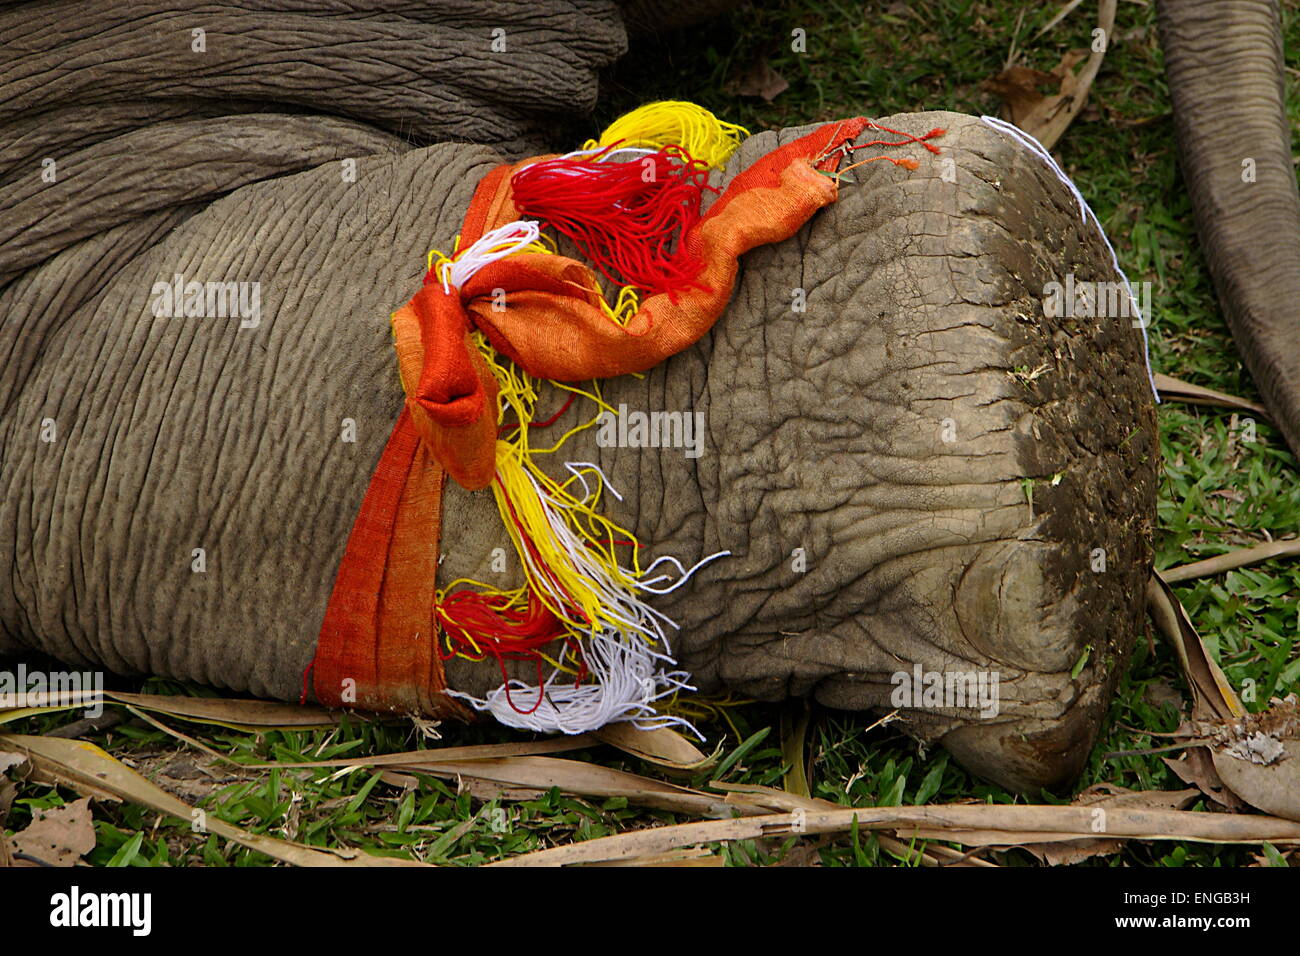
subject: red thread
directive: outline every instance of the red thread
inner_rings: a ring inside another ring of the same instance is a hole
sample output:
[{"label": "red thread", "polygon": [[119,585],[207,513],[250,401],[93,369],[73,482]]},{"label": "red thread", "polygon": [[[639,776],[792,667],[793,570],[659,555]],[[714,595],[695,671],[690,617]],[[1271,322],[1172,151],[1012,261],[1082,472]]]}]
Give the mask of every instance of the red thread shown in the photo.
[{"label": "red thread", "polygon": [[[571,392],[568,398],[559,410],[550,417],[543,421],[529,423],[529,428],[540,428],[547,427],[553,424],[569,409],[576,397],[575,393]],[[500,431],[503,432],[519,428],[519,422],[504,424]]]},{"label": "red thread", "polygon": [[599,161],[620,144],[614,144],[591,158],[546,160],[525,167],[512,176],[513,201],[522,214],[543,220],[573,241],[609,281],[642,289],[651,294],[678,292],[690,287],[703,268],[703,261],[684,247],[680,240],[699,219],[703,190],[719,191],[707,185],[708,166],[674,145],[627,161]]},{"label": "red thread", "polygon": [[877,140],[844,147],[848,151],[852,151],[869,146],[879,145],[892,147],[918,143],[928,150],[935,154],[939,154],[941,149],[924,141],[944,135],[946,131],[942,128],[935,128],[921,136],[917,136],[889,128],[873,123],[867,123],[870,128],[895,135],[904,137],[904,139],[896,142]]},{"label": "red thread", "polygon": [[[447,641],[439,652],[444,661],[458,654],[472,660],[485,660],[489,654],[496,659],[501,670],[508,703],[518,714],[534,713],[544,698],[544,690],[529,710],[523,710],[515,704],[511,695],[506,660],[532,660],[537,670],[537,687],[542,688],[542,658],[538,648],[562,638],[579,665],[575,685],[587,678],[588,670],[581,646],[557,616],[541,601],[530,586],[526,606],[515,606],[510,596],[503,594],[490,595],[464,588],[451,592],[434,605],[434,614]],[[587,615],[572,601],[541,559],[534,543],[518,519],[510,499],[505,496],[506,511],[533,563],[566,598],[566,603],[576,618],[590,625]]]}]

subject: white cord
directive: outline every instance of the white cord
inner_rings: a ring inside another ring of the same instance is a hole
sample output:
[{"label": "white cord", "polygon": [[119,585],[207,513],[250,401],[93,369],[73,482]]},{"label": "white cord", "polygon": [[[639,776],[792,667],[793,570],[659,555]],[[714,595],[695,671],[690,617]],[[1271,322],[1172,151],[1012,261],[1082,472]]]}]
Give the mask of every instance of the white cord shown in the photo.
[{"label": "white cord", "polygon": [[540,235],[539,221],[529,220],[518,220],[497,228],[485,234],[452,260],[441,264],[440,275],[444,291],[449,294],[452,287],[460,288],[484,266],[513,254],[537,241]]},{"label": "white cord", "polygon": [[1086,224],[1089,219],[1094,223],[1110,255],[1115,270],[1122,280],[1133,311],[1139,318],[1144,347],[1144,359],[1151,388],[1156,402],[1161,402],[1150,363],[1147,319],[1143,317],[1126,275],[1120,266],[1116,252],[1106,235],[1099,220],[1075,185],[1036,138],[1012,124],[997,117],[985,115],[980,118],[988,125],[1012,137],[1044,161],[1071,193],[1079,204],[1082,221]]},{"label": "white cord", "polygon": [[[576,734],[594,730],[611,722],[630,721],[641,729],[676,726],[704,739],[686,719],[657,714],[653,702],[680,690],[693,690],[688,673],[677,669],[663,625],[679,630],[678,624],[639,598],[593,558],[590,550],[564,519],[560,509],[568,506],[545,495],[534,476],[526,473],[559,546],[567,554],[575,570],[588,580],[599,596],[605,614],[618,625],[582,635],[589,681],[575,686],[571,676],[558,669],[538,687],[519,680],[509,680],[480,699],[457,691],[447,691],[508,726],[542,732]],[[731,552],[722,551],[706,557],[687,570],[670,554],[656,559],[641,573],[643,578],[665,561],[677,567],[679,578],[666,588],[655,586],[672,579],[667,574],[634,583],[637,590],[656,595],[668,594],[682,586],[703,566]],[[566,598],[529,552],[521,554],[530,581],[561,604]],[[584,501],[591,493],[581,469],[595,470],[612,494],[618,494],[598,466],[588,462],[567,462],[566,467],[584,486]]]}]

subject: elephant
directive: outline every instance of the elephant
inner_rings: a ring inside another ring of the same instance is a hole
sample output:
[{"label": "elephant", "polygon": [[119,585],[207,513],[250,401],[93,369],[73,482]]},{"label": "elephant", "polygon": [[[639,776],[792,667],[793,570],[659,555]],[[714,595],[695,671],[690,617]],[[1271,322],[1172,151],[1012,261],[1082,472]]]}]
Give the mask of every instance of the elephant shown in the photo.
[{"label": "elephant", "polygon": [[[419,287],[429,246],[451,244],[475,186],[500,161],[543,151],[557,112],[591,107],[599,69],[625,49],[624,14],[611,3],[578,0],[542,4],[350,3],[313,22],[304,3],[198,13],[173,5],[27,4],[0,12],[0,37],[19,52],[0,78],[0,121],[12,135],[0,156],[0,302],[5,371],[0,381],[0,656],[39,653],[124,674],[158,674],[267,697],[299,700],[348,535],[402,401],[387,315]],[[880,119],[881,125],[917,134],[940,126],[945,159],[906,173],[886,163],[855,170],[836,201],[791,239],[747,254],[727,313],[701,341],[644,374],[605,381],[604,400],[616,408],[703,416],[699,449],[603,447],[591,431],[577,434],[570,457],[597,463],[623,498],[605,502],[614,520],[687,567],[725,551],[655,606],[675,622],[671,650],[696,687],[769,701],[806,695],[834,708],[899,711],[910,734],[947,748],[971,771],[1022,793],[1067,786],[1082,770],[1143,615],[1159,455],[1142,340],[1129,320],[1084,321],[1043,307],[1052,282],[1116,283],[1112,254],[1067,184],[1022,142],[973,116],[922,112]],[[490,494],[446,486],[437,579],[488,578],[508,541]],[[908,677],[950,673],[997,674],[996,714],[896,697]],[[156,316],[150,301],[178,275],[251,290],[225,319]],[[446,661],[447,686],[480,697],[503,679],[495,662]],[[500,23],[508,45],[524,36],[524,80],[480,52],[471,78],[462,69]],[[717,185],[802,131],[782,130],[747,139]],[[1160,7],[1167,37],[1200,8],[1172,1]],[[57,48],[71,66],[51,82],[40,64]],[[199,29],[216,62],[186,60]],[[312,27],[353,41],[335,46],[313,41]],[[439,59],[439,36],[468,45]]]}]

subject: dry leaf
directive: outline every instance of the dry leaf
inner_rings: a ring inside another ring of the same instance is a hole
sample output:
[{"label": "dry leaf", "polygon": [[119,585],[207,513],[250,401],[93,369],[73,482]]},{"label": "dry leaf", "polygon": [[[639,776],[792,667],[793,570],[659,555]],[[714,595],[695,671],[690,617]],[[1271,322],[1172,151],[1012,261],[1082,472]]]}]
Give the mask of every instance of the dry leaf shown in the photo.
[{"label": "dry leaf", "polygon": [[[1178,791],[1132,791],[1110,784],[1099,784],[1080,793],[1072,803],[1077,806],[1110,808],[1115,807],[1181,810],[1190,805],[1200,795],[1195,788]],[[1122,840],[1100,837],[1096,839],[1060,841],[1020,845],[1049,866],[1070,865],[1092,857],[1117,853],[1122,846]]]},{"label": "dry leaf", "polygon": [[[989,832],[1012,835],[1003,842],[1013,845],[1047,838],[1095,839],[1092,807],[965,804],[837,809],[832,811],[811,810],[672,825],[630,832],[534,852],[489,865],[496,866],[560,866],[644,856],[683,847],[717,842],[846,832],[856,824],[860,829],[897,830],[902,840],[922,830],[935,834],[935,839],[968,844],[985,838]],[[1118,806],[1106,811],[1106,833],[1111,838],[1189,840],[1217,843],[1245,843],[1300,844],[1300,823],[1269,816],[1141,809]]]},{"label": "dry leaf", "polygon": [[685,770],[696,770],[717,761],[718,753],[706,757],[693,743],[676,731],[666,727],[648,730],[639,729],[629,722],[624,721],[608,725],[594,732],[594,736],[602,741],[649,762],[672,769]]},{"label": "dry leaf", "polygon": [[194,807],[167,793],[98,747],[85,741],[35,736],[1,734],[0,746],[25,754],[42,775],[84,792],[112,794],[116,798],[145,806],[189,824],[201,819],[207,831],[288,863],[309,866],[425,866],[414,861],[376,856],[357,850],[330,850],[307,846],[246,831],[211,814],[199,815]]},{"label": "dry leaf", "polygon": [[1155,383],[1163,399],[1170,399],[1188,404],[1226,408],[1247,411],[1268,419],[1268,411],[1260,404],[1216,390],[1186,382],[1170,376],[1155,372]]},{"label": "dry leaf", "polygon": [[759,58],[730,87],[737,95],[763,98],[765,102],[771,102],[789,87],[789,83],[776,71],[771,66],[766,58]]},{"label": "dry leaf", "polygon": [[[1004,118],[1038,139],[1045,149],[1051,150],[1086,103],[1086,98],[1104,57],[1103,51],[1068,51],[1057,66],[1049,73],[1021,66],[1012,66],[983,84],[984,89],[1001,97],[1005,103]],[[1101,0],[1098,25],[1106,37],[1112,37],[1117,0]],[[1045,94],[1040,90],[1044,86],[1056,87],[1057,93]],[[1086,56],[1087,61],[1081,70],[1075,72],[1075,67]]]},{"label": "dry leaf", "polygon": [[1293,694],[1283,700],[1274,698],[1266,711],[1230,721],[1220,722],[1209,746],[1214,768],[1225,785],[1242,800],[1265,812],[1293,820],[1300,820],[1300,746],[1300,699]]},{"label": "dry leaf", "polygon": [[237,729],[296,729],[333,726],[338,723],[339,712],[316,706],[259,700],[216,698],[204,698],[111,692],[106,692],[105,697],[146,710],[170,715],[201,723],[210,723]]},{"label": "dry leaf", "polygon": [[724,800],[714,795],[626,772],[574,760],[539,756],[527,756],[475,761],[430,761],[413,768],[436,776],[456,778],[477,778],[510,787],[545,791],[555,787],[569,793],[603,799],[621,796],[636,805],[687,813],[699,816],[730,816],[731,812]]},{"label": "dry leaf", "polygon": [[1247,805],[1228,788],[1218,774],[1208,750],[1203,747],[1192,747],[1185,751],[1182,759],[1162,758],[1164,762],[1183,782],[1195,787],[1208,797],[1231,811],[1236,812],[1247,809]]},{"label": "dry leaf", "polygon": [[58,867],[71,867],[96,846],[96,839],[90,809],[90,798],[86,797],[64,806],[35,812],[31,823],[24,830],[12,836],[10,849],[13,855],[23,854],[40,862],[33,865],[48,865]]},{"label": "dry leaf", "polygon": [[1199,721],[1227,720],[1245,715],[1246,711],[1224,674],[1207,650],[1173,591],[1158,573],[1153,573],[1149,579],[1147,590],[1148,611],[1157,628],[1174,647],[1193,697],[1192,717]]}]

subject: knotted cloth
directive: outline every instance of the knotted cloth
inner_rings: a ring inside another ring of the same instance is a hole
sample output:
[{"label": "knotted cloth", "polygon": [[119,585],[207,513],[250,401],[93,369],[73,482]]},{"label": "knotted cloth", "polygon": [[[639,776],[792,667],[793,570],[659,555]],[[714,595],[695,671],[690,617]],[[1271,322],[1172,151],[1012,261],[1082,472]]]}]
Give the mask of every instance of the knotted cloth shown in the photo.
[{"label": "knotted cloth", "polygon": [[[326,705],[466,718],[469,710],[447,695],[435,611],[442,492],[445,473],[469,490],[486,487],[495,477],[498,412],[498,383],[471,337],[480,330],[495,350],[535,378],[574,382],[644,371],[700,340],[724,312],[736,279],[739,256],[757,246],[787,239],[837,196],[835,170],[847,144],[870,124],[864,117],[829,124],[770,152],[735,177],[712,205],[679,239],[684,250],[703,264],[690,286],[648,296],[624,326],[607,316],[597,278],[586,264],[561,255],[522,251],[482,266],[459,287],[447,285],[431,267],[422,287],[392,318],[399,372],[407,399],[371,480],[339,566],[311,670],[316,698]],[[519,220],[511,179],[520,170],[549,156],[495,168],[478,184],[460,232],[460,248],[467,248],[490,231]]]}]

